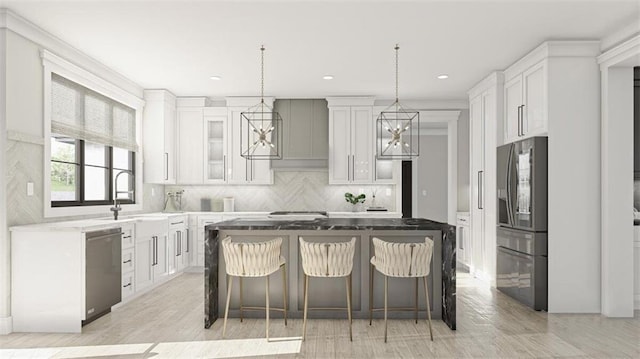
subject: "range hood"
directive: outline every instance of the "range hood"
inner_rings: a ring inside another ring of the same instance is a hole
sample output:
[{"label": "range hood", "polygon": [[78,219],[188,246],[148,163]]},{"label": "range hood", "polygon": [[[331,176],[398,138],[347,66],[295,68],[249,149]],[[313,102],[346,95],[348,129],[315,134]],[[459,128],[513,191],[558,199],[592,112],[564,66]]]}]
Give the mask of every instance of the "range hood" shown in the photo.
[{"label": "range hood", "polygon": [[324,169],[328,168],[328,133],[329,113],[326,99],[277,99],[274,103],[274,110],[280,114],[283,120],[283,158],[279,160],[271,160],[271,169],[284,171],[291,170],[305,170]]}]

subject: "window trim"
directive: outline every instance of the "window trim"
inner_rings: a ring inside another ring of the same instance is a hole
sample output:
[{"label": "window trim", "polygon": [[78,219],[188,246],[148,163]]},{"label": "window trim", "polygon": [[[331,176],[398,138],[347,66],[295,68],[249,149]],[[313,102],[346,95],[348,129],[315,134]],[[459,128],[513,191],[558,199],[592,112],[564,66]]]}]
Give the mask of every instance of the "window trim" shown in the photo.
[{"label": "window trim", "polygon": [[43,95],[44,101],[43,106],[44,128],[44,159],[43,184],[44,218],[50,218],[55,217],[102,214],[106,216],[112,215],[109,209],[113,204],[86,206],[75,206],[53,207],[51,201],[51,146],[50,142],[51,134],[51,72],[55,73],[87,88],[123,104],[135,110],[136,140],[139,150],[136,154],[134,167],[135,177],[136,204],[122,204],[123,213],[143,210],[143,197],[142,135],[142,117],[144,105],[144,100],[89,72],[46,50],[41,50],[41,55],[43,67]]}]

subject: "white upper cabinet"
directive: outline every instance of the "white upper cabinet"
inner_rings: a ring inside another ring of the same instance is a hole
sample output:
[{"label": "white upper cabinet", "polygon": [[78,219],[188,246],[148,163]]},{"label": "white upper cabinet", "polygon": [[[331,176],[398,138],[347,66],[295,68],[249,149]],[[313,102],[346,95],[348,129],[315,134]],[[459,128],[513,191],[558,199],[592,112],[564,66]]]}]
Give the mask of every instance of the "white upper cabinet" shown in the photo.
[{"label": "white upper cabinet", "polygon": [[204,146],[202,134],[204,130],[203,107],[178,107],[177,112],[177,133],[178,155],[178,167],[177,182],[180,184],[202,184],[204,180],[204,165]]},{"label": "white upper cabinet", "polygon": [[220,183],[225,183],[227,179],[227,170],[228,166],[227,157],[228,150],[227,137],[227,117],[228,115],[226,107],[224,108],[204,108],[204,155],[205,159],[204,168],[204,181],[211,184]]},{"label": "white upper cabinet", "polygon": [[176,111],[176,99],[174,95],[165,90],[144,90],[145,105],[143,119],[143,143],[144,165],[144,183],[168,184],[172,184],[176,183],[175,131]]},{"label": "white upper cabinet", "polygon": [[329,117],[329,182],[332,184],[342,184],[351,182],[351,111],[350,107],[330,108]]},{"label": "white upper cabinet", "polygon": [[520,111],[523,103],[522,86],[522,76],[517,76],[505,83],[505,130],[504,128],[506,142],[511,142],[515,140],[520,136],[521,126],[521,121],[520,123],[521,115]]},{"label": "white upper cabinet", "polygon": [[328,98],[329,106],[329,184],[335,184],[362,183],[360,184],[374,183],[374,163],[375,159],[374,134],[375,121],[373,117],[373,98]]},{"label": "white upper cabinet", "polygon": [[523,73],[523,77],[524,105],[522,112],[523,119],[522,134],[527,137],[547,133],[547,94],[546,90],[547,86],[547,81],[546,62],[544,61],[535,65]]},{"label": "white upper cabinet", "polygon": [[372,106],[364,107],[351,107],[351,182],[356,183],[369,183],[373,182],[373,162],[375,159],[375,153],[373,152],[374,132],[375,123],[372,119]]},{"label": "white upper cabinet", "polygon": [[504,134],[506,143],[512,142],[529,137],[543,135],[547,134],[548,129],[547,98],[547,60],[545,59],[531,65],[523,66],[518,66],[517,70],[512,72],[504,71],[508,75],[504,90],[505,100],[505,112]]}]

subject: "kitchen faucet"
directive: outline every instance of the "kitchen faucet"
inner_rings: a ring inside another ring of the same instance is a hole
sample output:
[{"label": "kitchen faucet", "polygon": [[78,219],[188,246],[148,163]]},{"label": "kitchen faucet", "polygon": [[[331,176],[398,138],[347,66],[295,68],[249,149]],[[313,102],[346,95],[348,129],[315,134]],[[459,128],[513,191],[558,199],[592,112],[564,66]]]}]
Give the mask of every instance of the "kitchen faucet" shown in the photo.
[{"label": "kitchen faucet", "polygon": [[114,213],[114,220],[118,220],[118,214],[122,209],[117,199],[118,198],[118,194],[123,193],[125,193],[130,194],[134,192],[132,190],[128,191],[118,191],[118,177],[124,173],[126,173],[132,176],[134,175],[132,171],[126,170],[122,170],[116,175],[114,180],[115,184],[114,197],[114,206],[109,209]]}]

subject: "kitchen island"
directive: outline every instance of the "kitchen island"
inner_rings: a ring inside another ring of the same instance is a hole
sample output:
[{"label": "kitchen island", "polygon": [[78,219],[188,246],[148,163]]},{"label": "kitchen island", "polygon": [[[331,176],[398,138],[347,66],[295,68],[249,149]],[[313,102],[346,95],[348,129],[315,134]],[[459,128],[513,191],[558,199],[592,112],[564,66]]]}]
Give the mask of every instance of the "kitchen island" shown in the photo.
[{"label": "kitchen island", "polygon": [[[311,220],[288,220],[241,218],[206,226],[205,259],[205,328],[209,328],[218,317],[224,315],[226,287],[225,263],[219,241],[228,236],[240,241],[258,242],[278,237],[283,237],[282,253],[287,263],[289,317],[302,318],[303,300],[303,274],[299,251],[298,237],[303,237],[306,241],[327,242],[349,241],[353,236],[357,239],[352,278],[353,318],[368,318],[369,302],[369,261],[373,253],[371,238],[376,237],[386,241],[411,242],[421,242],[427,236],[434,240],[434,253],[428,280],[432,317],[440,317],[454,331],[456,327],[456,289],[455,226],[429,220],[416,218],[323,218]],[[310,306],[333,307],[345,307],[344,282],[335,280],[313,278],[309,290]],[[389,281],[389,307],[412,307],[415,299],[415,282],[411,279],[394,279]],[[264,279],[244,278],[244,306],[264,306]],[[383,277],[376,272],[374,276],[374,307],[381,307],[383,302]],[[281,305],[283,288],[280,280],[272,280],[270,285],[272,306]],[[239,289],[233,287],[229,317],[239,317]],[[309,312],[309,318],[345,318],[344,311]],[[413,312],[389,312],[389,318],[413,318]],[[420,295],[421,316],[426,317],[424,309],[424,296]],[[245,316],[264,316],[264,312],[245,312]],[[373,317],[381,317],[382,313],[377,311]]]}]

